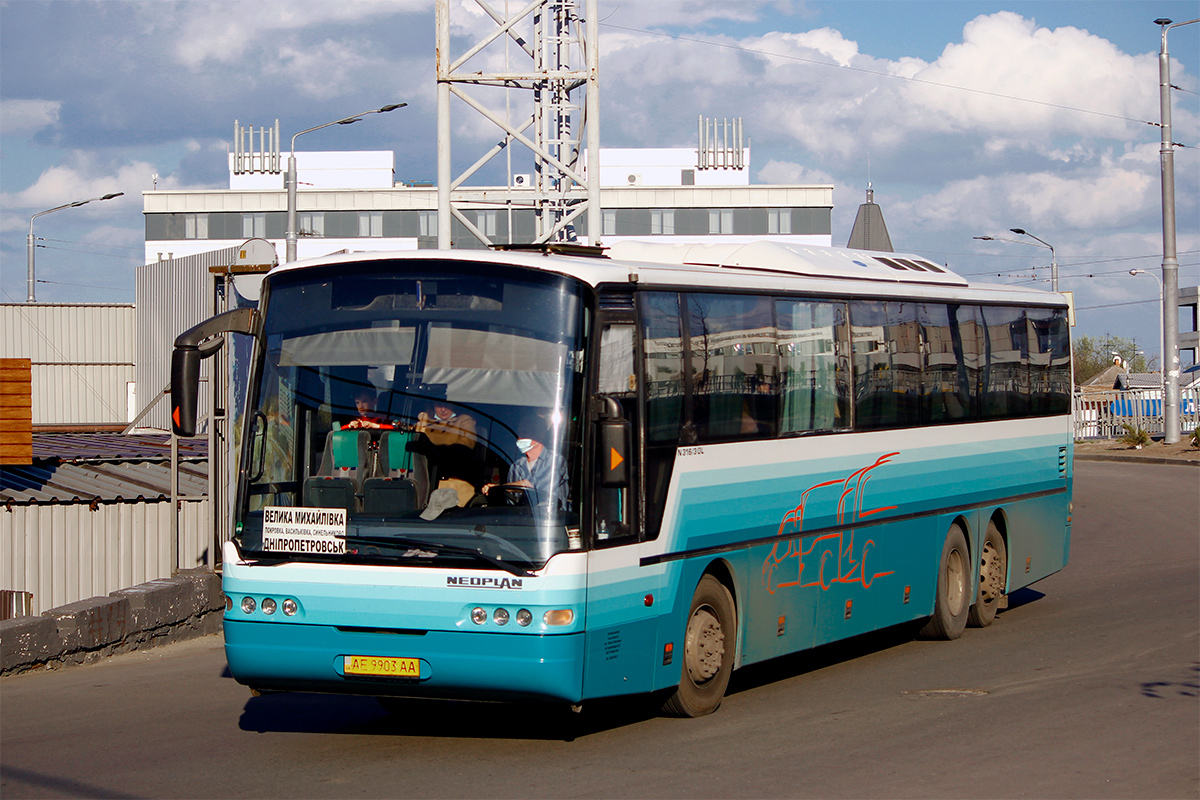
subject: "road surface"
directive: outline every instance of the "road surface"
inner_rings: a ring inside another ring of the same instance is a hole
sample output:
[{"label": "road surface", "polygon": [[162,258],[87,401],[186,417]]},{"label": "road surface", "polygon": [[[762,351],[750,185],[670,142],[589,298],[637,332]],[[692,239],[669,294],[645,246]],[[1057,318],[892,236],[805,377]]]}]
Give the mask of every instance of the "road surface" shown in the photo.
[{"label": "road surface", "polygon": [[658,717],[643,699],[591,703],[579,714],[539,707],[413,701],[390,715],[370,699],[285,693],[255,698],[227,675],[219,636],[129,655],[84,667],[16,676],[0,681],[0,793],[4,798],[51,797],[1082,797],[1196,798],[1200,793],[1200,471],[1192,467],[1079,462],[1077,472],[1072,558],[1066,570],[1019,593],[990,629],[970,630],[957,642],[916,641],[908,631],[891,631],[738,671],[721,710],[706,718],[687,720]]}]

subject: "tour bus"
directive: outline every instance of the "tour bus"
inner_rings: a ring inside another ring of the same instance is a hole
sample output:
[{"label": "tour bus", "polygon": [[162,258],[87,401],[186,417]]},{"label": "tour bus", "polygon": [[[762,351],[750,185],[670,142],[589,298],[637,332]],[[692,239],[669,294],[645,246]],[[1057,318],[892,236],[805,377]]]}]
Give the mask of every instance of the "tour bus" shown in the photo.
[{"label": "tour bus", "polygon": [[224,631],[229,670],[253,691],[312,691],[398,697],[555,701],[577,707],[588,699],[639,693],[660,697],[669,713],[696,717],[716,710],[735,668],[907,622],[927,638],[957,639],[967,626],[988,626],[1011,592],[1061,570],[1069,557],[1072,488],[1071,367],[1067,301],[1061,295],[1017,287],[973,284],[941,264],[916,255],[780,244],[689,245],[622,242],[606,249],[561,244],[530,248],[342,254],[278,266],[264,277],[259,307],[222,314],[178,336],[171,368],[176,433],[194,435],[199,365],[229,331],[250,335],[254,343],[232,540],[223,547]]}]

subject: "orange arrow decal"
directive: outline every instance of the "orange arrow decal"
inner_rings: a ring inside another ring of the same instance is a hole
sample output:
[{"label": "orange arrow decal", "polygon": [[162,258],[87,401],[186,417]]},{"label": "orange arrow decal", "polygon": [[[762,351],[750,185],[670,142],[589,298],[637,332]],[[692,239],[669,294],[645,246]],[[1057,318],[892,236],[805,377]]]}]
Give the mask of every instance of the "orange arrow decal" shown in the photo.
[{"label": "orange arrow decal", "polygon": [[610,448],[610,471],[614,470],[625,460],[614,448]]}]

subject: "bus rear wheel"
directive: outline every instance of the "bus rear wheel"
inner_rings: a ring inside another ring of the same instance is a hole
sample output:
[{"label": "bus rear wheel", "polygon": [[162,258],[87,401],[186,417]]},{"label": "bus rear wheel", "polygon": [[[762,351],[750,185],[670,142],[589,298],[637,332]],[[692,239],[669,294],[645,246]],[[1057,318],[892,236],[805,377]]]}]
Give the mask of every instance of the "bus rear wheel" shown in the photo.
[{"label": "bus rear wheel", "polygon": [[683,643],[682,674],[679,686],[663,707],[668,714],[684,717],[697,717],[709,714],[718,708],[723,698],[732,670],[736,636],[736,620],[732,597],[724,585],[712,575],[705,575],[699,583],[692,599]]},{"label": "bus rear wheel", "polygon": [[990,521],[980,550],[978,588],[975,602],[970,609],[967,623],[973,627],[985,627],[991,624],[995,618],[1005,588],[1007,573],[1007,555],[1004,540],[994,521]]},{"label": "bus rear wheel", "polygon": [[970,576],[968,551],[965,533],[957,521],[950,528],[945,539],[939,565],[934,610],[933,615],[919,633],[923,638],[949,640],[960,638],[965,628],[968,619]]}]

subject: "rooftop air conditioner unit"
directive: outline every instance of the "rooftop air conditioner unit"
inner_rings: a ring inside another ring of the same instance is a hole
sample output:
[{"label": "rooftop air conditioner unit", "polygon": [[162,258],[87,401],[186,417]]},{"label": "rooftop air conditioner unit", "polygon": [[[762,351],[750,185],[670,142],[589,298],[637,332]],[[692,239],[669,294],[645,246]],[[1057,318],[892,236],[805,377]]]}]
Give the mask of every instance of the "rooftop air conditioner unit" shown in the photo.
[{"label": "rooftop air conditioner unit", "polygon": [[512,177],[512,186],[518,188],[528,188],[531,184],[531,174],[514,174]]},{"label": "rooftop air conditioner unit", "polygon": [[640,185],[642,182],[642,176],[639,174],[629,174],[627,177],[627,181],[628,185]]}]

